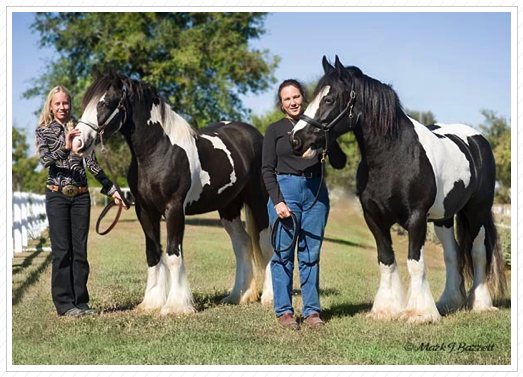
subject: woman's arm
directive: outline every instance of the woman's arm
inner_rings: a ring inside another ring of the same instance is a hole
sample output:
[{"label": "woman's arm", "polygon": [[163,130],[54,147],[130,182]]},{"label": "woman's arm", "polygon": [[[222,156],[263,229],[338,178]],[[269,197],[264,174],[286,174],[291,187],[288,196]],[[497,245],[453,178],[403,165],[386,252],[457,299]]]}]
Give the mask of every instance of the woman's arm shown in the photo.
[{"label": "woman's arm", "polygon": [[[69,156],[70,150],[66,149],[64,145],[54,151],[49,148],[48,135],[46,135],[46,128],[42,127],[37,127],[36,132],[36,142],[40,159],[45,168],[55,164],[60,160],[65,160]],[[50,136],[56,139],[50,141],[54,143],[58,143],[59,141],[58,137],[52,132]]]},{"label": "woman's arm", "polygon": [[116,188],[112,182],[108,178],[103,171],[99,165],[96,158],[94,151],[89,155],[85,157],[86,165],[88,169],[95,178],[101,183],[103,187],[101,191],[102,193],[108,196],[112,196],[116,192]]}]

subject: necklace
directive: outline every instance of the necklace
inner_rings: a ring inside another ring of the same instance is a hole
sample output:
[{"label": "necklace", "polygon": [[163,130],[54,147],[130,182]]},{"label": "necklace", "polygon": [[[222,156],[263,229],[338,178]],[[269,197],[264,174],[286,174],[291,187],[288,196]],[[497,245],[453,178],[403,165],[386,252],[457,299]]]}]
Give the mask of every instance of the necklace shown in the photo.
[{"label": "necklace", "polygon": [[293,119],[289,117],[286,117],[286,119],[288,119],[290,123],[294,126],[296,125],[296,120]]}]

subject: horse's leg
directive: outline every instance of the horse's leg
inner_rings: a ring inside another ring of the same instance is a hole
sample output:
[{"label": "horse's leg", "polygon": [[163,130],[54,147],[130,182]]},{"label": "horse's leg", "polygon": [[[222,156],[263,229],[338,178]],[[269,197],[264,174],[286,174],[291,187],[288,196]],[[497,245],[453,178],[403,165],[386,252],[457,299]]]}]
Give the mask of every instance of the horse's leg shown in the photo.
[{"label": "horse's leg", "polygon": [[407,306],[401,317],[413,323],[423,323],[437,321],[440,317],[430,290],[429,284],[426,278],[425,267],[424,252],[423,248],[426,236],[427,224],[426,213],[416,212],[410,216],[408,229],[409,237],[409,246],[407,266],[411,278],[408,297]]},{"label": "horse's leg", "polygon": [[234,204],[219,211],[222,223],[231,240],[236,259],[236,271],[235,282],[231,293],[222,300],[223,303],[237,304],[255,301],[259,298],[255,283],[253,271],[253,260],[251,240],[244,227],[241,221],[240,214],[240,207]]},{"label": "horse's leg", "polygon": [[247,229],[253,245],[253,253],[260,255],[256,259],[262,259],[259,263],[264,270],[264,280],[261,303],[265,305],[271,305],[273,301],[273,293],[271,271],[270,264],[273,254],[273,250],[270,241],[268,216],[266,206],[267,198],[261,194],[260,197],[254,199],[245,205],[245,209]]},{"label": "horse's leg", "polygon": [[273,287],[272,282],[271,267],[270,262],[272,258],[273,254],[273,250],[272,246],[270,242],[269,227],[268,227],[260,231],[260,247],[263,253],[265,266],[264,279],[263,291],[261,299],[261,303],[264,305],[271,306],[273,302]]},{"label": "horse's leg", "polygon": [[167,296],[167,268],[161,259],[162,251],[160,241],[160,214],[154,211],[144,211],[137,199],[135,206],[136,213],[145,235],[146,241],[146,256],[148,267],[147,283],[143,302],[137,306],[137,310],[152,310],[161,308],[165,303]]},{"label": "horse's leg", "polygon": [[447,314],[459,310],[466,302],[466,297],[464,285],[463,270],[463,263],[461,251],[456,241],[454,233],[454,218],[442,221],[434,221],[434,228],[435,232],[444,249],[444,258],[446,269],[446,277],[445,288],[443,293],[436,305],[440,314]]},{"label": "horse's leg", "polygon": [[405,301],[405,297],[401,281],[397,264],[395,259],[390,232],[390,227],[385,226],[381,221],[379,216],[374,216],[365,211],[364,216],[368,226],[374,236],[376,242],[378,253],[378,260],[380,271],[380,282],[378,290],[375,297],[372,309],[368,316],[375,319],[386,320],[394,318],[404,309]]},{"label": "horse's leg", "polygon": [[167,230],[167,242],[166,253],[162,255],[165,263],[169,270],[169,293],[165,304],[162,308],[160,314],[165,315],[173,313],[177,314],[190,313],[195,312],[189,284],[186,273],[182,249],[182,245],[184,230],[184,212],[181,203],[176,203],[169,206],[165,214]]},{"label": "horse's leg", "polygon": [[471,252],[473,268],[473,284],[468,295],[468,304],[470,308],[475,311],[494,310],[498,310],[493,305],[492,299],[490,293],[487,282],[487,251],[485,243],[486,234],[485,233],[485,228],[478,219],[471,218],[467,218],[469,221],[469,230],[473,239]]}]

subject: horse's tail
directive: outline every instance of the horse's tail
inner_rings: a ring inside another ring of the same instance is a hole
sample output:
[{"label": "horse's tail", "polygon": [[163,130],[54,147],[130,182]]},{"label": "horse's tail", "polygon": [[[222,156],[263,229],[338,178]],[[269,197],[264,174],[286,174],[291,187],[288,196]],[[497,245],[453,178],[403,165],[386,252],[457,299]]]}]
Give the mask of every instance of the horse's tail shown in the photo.
[{"label": "horse's tail", "polygon": [[491,210],[486,219],[484,226],[485,226],[486,238],[485,242],[487,251],[487,258],[490,262],[488,265],[489,269],[488,274],[488,280],[489,288],[494,299],[500,299],[504,297],[507,287],[505,272],[505,265],[501,246],[499,242],[498,233],[494,223],[494,219]]},{"label": "horse's tail", "polygon": [[[493,216],[491,210],[481,223],[485,230],[485,239],[487,266],[487,280],[490,292],[493,300],[501,299],[505,294],[507,286],[506,282],[504,261]],[[457,240],[463,257],[464,265],[464,273],[467,280],[471,281],[473,277],[472,247],[475,235],[471,234],[469,221],[461,210],[456,216],[456,224]]]}]

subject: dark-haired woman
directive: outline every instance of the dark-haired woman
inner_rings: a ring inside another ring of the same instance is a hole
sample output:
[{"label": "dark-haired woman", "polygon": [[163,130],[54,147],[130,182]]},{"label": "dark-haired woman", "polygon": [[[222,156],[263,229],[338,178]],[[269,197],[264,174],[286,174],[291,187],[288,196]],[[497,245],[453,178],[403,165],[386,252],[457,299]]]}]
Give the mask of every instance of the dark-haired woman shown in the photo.
[{"label": "dark-haired woman", "polygon": [[[279,250],[287,248],[292,241],[293,232],[290,211],[295,214],[297,221],[297,251],[302,299],[303,303],[302,315],[309,326],[315,329],[322,327],[325,323],[320,319],[319,279],[319,270],[320,252],[329,210],[328,192],[324,182],[321,186],[321,166],[320,157],[312,159],[304,159],[293,154],[288,135],[303,112],[305,97],[303,88],[297,80],[285,80],[278,89],[278,104],[284,114],[284,118],[270,125],[266,131],[263,147],[263,164],[262,169],[264,181],[269,194],[268,211],[272,226],[278,217],[282,219],[282,228],[278,230],[275,247]],[[274,296],[274,308],[279,323],[282,327],[295,330],[299,328],[292,304],[292,294],[295,244],[288,251],[274,254],[271,264],[271,268]],[[336,141],[327,153],[331,165],[337,169],[342,169],[346,163],[346,157]],[[318,202],[308,211],[303,213],[313,202],[319,190]]]}]

